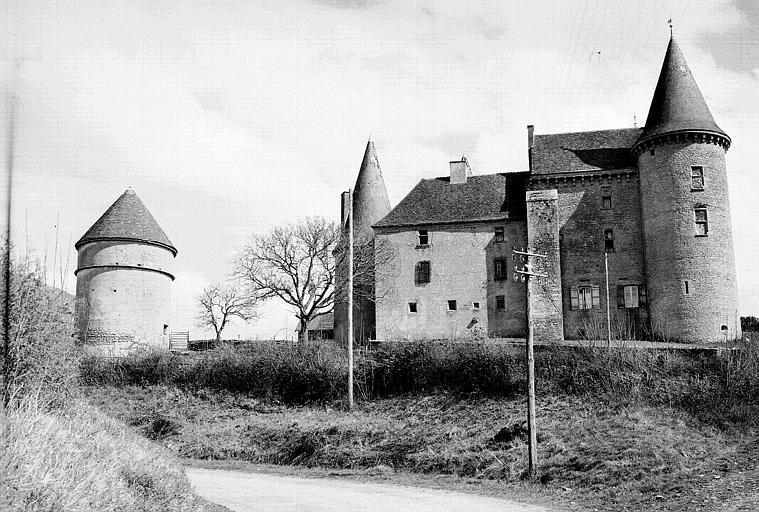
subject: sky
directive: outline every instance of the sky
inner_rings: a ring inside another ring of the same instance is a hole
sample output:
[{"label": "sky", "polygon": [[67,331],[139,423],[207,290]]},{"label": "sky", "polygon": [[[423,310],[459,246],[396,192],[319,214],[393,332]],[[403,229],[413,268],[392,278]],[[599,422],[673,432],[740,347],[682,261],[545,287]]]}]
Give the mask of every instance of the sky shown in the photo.
[{"label": "sky", "polygon": [[[18,97],[11,226],[17,250],[29,250],[46,262],[50,283],[74,292],[76,255],[73,244],[127,187],[133,187],[179,250],[172,290],[172,330],[190,330],[192,338],[204,336],[194,321],[197,296],[205,285],[229,278],[235,251],[253,235],[311,214],[338,220],[340,192],[353,185],[371,133],[393,206],[421,179],[448,174],[448,162],[465,152],[475,174],[527,170],[527,124],[539,134],[643,126],[669,38],[668,20],[716,121],[733,138],[727,161],[741,314],[759,316],[759,275],[752,264],[759,249],[757,152],[751,150],[759,136],[759,6],[750,0],[542,1],[281,0],[268,2],[245,0],[71,0],[61,1],[1,0],[0,5],[0,85],[3,120],[7,119],[10,90]],[[258,322],[229,326],[227,336],[290,337],[297,321],[287,306],[274,300],[261,308]],[[0,129],[4,170],[7,156],[7,122]]]}]

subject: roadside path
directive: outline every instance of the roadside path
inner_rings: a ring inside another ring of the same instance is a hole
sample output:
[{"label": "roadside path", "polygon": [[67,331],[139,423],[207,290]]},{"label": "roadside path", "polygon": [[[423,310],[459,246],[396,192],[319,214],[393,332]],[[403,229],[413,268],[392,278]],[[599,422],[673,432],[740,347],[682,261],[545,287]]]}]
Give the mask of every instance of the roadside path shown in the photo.
[{"label": "roadside path", "polygon": [[549,512],[545,508],[499,499],[456,492],[401,486],[352,482],[342,480],[317,478],[313,479],[257,473],[248,473],[187,467],[186,473],[194,489],[200,496],[226,507],[235,512],[367,512],[371,511],[416,512],[445,512],[449,511],[486,512]]}]

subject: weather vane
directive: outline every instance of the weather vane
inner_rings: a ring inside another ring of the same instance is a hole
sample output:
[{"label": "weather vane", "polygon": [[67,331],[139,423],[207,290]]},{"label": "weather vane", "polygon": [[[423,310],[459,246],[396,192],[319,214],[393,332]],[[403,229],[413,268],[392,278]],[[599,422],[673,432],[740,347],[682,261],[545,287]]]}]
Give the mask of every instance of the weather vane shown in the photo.
[{"label": "weather vane", "polygon": [[673,37],[673,25],[671,17],[669,20],[668,18],[668,22],[670,29],[671,37]]}]

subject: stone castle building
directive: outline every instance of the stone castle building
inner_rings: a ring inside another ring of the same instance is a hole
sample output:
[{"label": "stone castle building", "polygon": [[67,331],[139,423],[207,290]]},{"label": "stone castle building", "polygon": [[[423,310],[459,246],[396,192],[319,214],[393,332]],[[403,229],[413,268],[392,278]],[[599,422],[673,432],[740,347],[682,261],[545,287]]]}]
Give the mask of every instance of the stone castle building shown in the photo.
[{"label": "stone castle building", "polygon": [[[670,40],[645,127],[541,135],[528,125],[529,171],[474,176],[465,158],[450,163],[448,176],[421,180],[390,213],[379,215],[387,202],[384,184],[373,183],[382,193],[382,207],[373,212],[374,243],[391,246],[396,257],[377,265],[375,280],[377,300],[364,315],[363,338],[374,332],[376,339],[455,338],[480,333],[495,337],[520,337],[525,334],[527,296],[537,338],[547,339],[606,337],[606,256],[612,331],[620,338],[644,337],[706,342],[740,334],[725,155],[731,141],[714,119],[674,38]],[[529,295],[522,280],[515,282],[512,246],[547,255],[533,264],[548,278],[530,281]],[[354,196],[354,207],[358,213],[367,196]],[[336,305],[336,337],[340,331]]]},{"label": "stone castle building", "polygon": [[121,355],[139,347],[148,347],[169,350],[170,283],[175,279],[169,268],[178,251],[131,187],[125,191],[74,245],[78,252],[76,302],[77,330],[80,341],[97,352],[106,355]]}]

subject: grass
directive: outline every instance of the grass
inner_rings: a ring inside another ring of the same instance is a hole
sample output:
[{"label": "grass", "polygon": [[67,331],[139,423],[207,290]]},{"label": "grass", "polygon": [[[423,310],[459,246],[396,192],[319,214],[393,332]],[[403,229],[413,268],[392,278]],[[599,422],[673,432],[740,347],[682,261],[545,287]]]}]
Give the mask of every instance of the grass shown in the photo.
[{"label": "grass", "polygon": [[192,512],[218,509],[197,498],[192,492],[178,459],[167,450],[142,438],[121,424],[83,402],[72,405],[66,412],[48,413],[31,399],[0,412],[0,510],[59,511],[73,512],[98,510],[107,511],[152,511],[181,510]]},{"label": "grass", "polygon": [[[132,425],[138,432],[157,440],[183,458],[222,460],[360,471],[372,474],[407,473],[454,476],[477,481],[497,480],[506,489],[520,491],[526,467],[526,441],[522,425],[525,415],[523,400],[447,394],[396,397],[360,403],[356,411],[347,414],[339,405],[286,406],[231,393],[193,392],[159,386],[145,387],[94,387],[87,390],[91,401],[108,413]],[[616,405],[586,397],[540,396],[538,402],[540,480],[545,494],[603,510],[712,510],[714,496],[725,504],[738,506],[757,497],[753,488],[744,489],[745,483],[759,477],[754,461],[759,453],[755,434],[722,430],[698,421],[685,412],[662,407]]]}]

